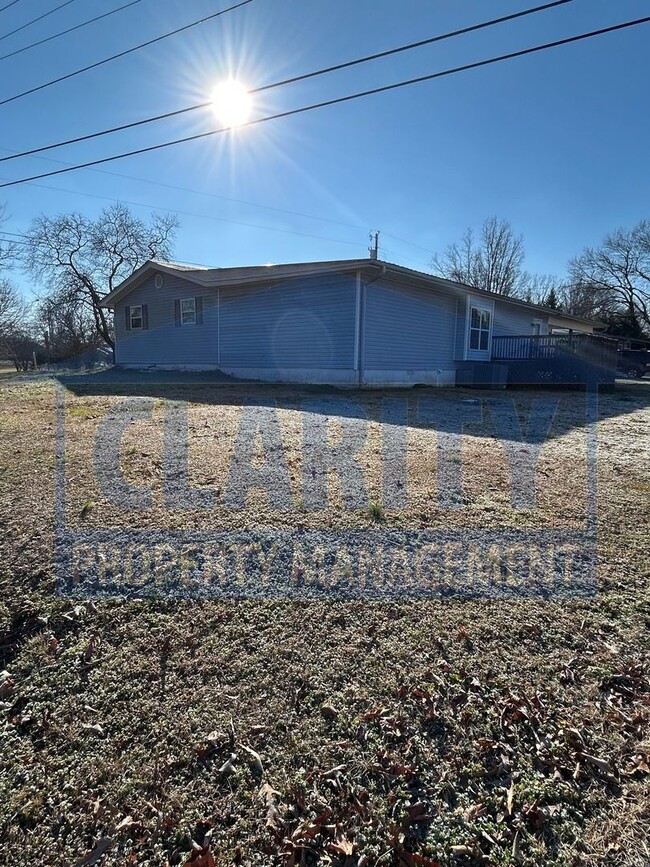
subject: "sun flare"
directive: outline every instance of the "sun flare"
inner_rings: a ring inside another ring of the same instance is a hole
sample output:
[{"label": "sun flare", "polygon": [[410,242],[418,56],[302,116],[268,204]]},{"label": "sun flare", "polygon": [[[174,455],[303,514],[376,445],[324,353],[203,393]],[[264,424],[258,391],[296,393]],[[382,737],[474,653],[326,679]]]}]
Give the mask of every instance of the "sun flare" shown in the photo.
[{"label": "sun flare", "polygon": [[233,79],[229,79],[217,84],[212,93],[212,109],[218,120],[225,126],[231,128],[239,126],[246,123],[250,116],[252,104],[251,96],[245,87],[239,82]]}]

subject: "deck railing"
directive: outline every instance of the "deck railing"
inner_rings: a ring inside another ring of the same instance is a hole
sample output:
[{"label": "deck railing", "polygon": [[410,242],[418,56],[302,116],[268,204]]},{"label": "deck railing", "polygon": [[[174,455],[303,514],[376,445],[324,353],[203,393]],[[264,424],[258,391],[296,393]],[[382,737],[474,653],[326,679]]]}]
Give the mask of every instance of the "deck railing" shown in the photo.
[{"label": "deck railing", "polygon": [[595,365],[614,368],[616,364],[616,356],[617,344],[616,340],[599,335],[571,332],[567,334],[514,336],[495,336],[492,340],[492,361],[542,360],[559,359],[569,357],[577,358]]}]

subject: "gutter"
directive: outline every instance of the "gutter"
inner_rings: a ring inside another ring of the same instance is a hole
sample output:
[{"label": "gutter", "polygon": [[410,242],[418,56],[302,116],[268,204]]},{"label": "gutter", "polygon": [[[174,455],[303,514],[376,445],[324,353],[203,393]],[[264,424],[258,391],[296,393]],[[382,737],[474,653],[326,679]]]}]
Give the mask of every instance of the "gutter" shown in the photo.
[{"label": "gutter", "polygon": [[383,278],[387,272],[387,265],[377,263],[372,266],[380,269],[377,276],[364,282],[362,278],[362,271],[357,269],[357,330],[355,336],[355,345],[356,355],[355,359],[357,370],[357,386],[362,388],[363,382],[364,358],[365,354],[365,341],[364,343],[365,329],[366,291],[367,287]]}]

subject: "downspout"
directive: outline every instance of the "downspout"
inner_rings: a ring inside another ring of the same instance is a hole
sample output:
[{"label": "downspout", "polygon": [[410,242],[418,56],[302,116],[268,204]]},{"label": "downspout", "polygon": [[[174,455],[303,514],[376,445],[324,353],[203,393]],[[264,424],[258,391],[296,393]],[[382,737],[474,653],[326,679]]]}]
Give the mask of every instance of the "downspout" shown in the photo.
[{"label": "downspout", "polygon": [[363,383],[363,377],[365,350],[365,326],[366,288],[384,277],[387,270],[387,265],[372,262],[372,266],[380,268],[379,274],[374,278],[365,282],[361,279],[361,271],[357,271],[357,290],[358,294],[357,309],[357,333],[356,337],[357,349],[357,383],[358,387],[362,387]]}]

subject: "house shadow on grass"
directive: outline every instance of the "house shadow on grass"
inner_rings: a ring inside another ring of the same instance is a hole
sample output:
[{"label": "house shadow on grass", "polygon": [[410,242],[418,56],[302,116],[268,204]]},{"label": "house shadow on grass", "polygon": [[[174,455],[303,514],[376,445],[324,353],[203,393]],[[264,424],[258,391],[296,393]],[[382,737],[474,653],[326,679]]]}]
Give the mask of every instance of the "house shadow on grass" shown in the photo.
[{"label": "house shadow on grass", "polygon": [[[314,413],[330,418],[347,418],[414,428],[448,430],[470,436],[495,435],[502,439],[518,441],[525,439],[530,419],[536,410],[552,419],[550,428],[552,437],[559,437],[573,430],[586,428],[597,410],[598,421],[629,415],[650,406],[650,380],[618,380],[614,391],[589,394],[585,389],[541,388],[522,387],[499,390],[419,386],[408,388],[349,388],[324,385],[286,384],[237,379],[219,371],[202,372],[125,370],[111,368],[98,371],[56,375],[54,379],[75,397],[142,398],[175,401],[212,407],[248,405]],[[502,406],[509,421],[497,425],[493,421]],[[519,423],[513,423],[515,410]]]}]

